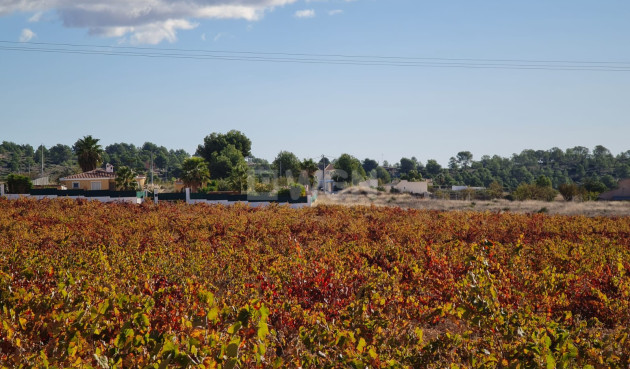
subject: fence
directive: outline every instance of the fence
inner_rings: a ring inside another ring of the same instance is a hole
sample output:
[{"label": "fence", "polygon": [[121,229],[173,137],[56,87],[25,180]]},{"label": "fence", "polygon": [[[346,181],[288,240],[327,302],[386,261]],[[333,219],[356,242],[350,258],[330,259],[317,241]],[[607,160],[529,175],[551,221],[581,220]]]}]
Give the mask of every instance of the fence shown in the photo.
[{"label": "fence", "polygon": [[201,203],[210,204],[222,204],[227,205],[239,203],[246,203],[253,207],[264,206],[274,203],[285,204],[293,208],[309,207],[314,199],[311,195],[294,198],[290,196],[279,196],[266,194],[256,195],[247,195],[224,193],[212,193],[208,194],[196,193],[191,193],[188,187],[183,193],[164,193],[148,194],[143,191],[137,192],[136,191],[80,190],[34,189],[27,194],[4,194],[4,186],[0,183],[0,195],[10,199],[17,199],[21,197],[29,197],[37,199],[45,199],[64,198],[97,200],[103,202],[116,202],[141,203],[146,200],[151,200],[156,203],[160,201],[184,201],[189,204],[197,204]]},{"label": "fence", "polygon": [[311,206],[313,199],[311,195],[294,198],[290,196],[281,196],[265,194],[256,195],[248,194],[244,195],[232,194],[220,194],[212,193],[208,194],[198,193],[191,193],[190,189],[186,188],[184,193],[159,193],[152,196],[155,203],[162,201],[184,201],[190,204],[198,204],[202,203],[209,204],[220,204],[229,205],[239,203],[246,203],[253,207],[266,206],[273,203],[284,204],[294,208],[298,208]]}]

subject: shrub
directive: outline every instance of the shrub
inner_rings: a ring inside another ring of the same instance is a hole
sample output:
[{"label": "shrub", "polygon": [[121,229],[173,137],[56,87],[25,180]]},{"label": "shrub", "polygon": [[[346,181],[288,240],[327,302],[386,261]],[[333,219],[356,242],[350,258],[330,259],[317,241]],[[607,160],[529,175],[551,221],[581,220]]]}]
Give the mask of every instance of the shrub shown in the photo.
[{"label": "shrub", "polygon": [[24,194],[29,192],[32,188],[32,182],[29,177],[23,175],[13,174],[9,174],[7,178],[8,189],[8,193],[17,194]]},{"label": "shrub", "polygon": [[306,191],[304,186],[300,184],[294,183],[289,186],[282,188],[278,191],[278,196],[289,196],[293,199],[296,199],[300,197],[306,196]]},{"label": "shrub", "polygon": [[566,183],[565,184],[561,184],[559,187],[559,191],[565,201],[571,201],[580,193],[578,185]]},{"label": "shrub", "polygon": [[517,200],[521,201],[526,200],[532,200],[553,201],[557,193],[553,188],[549,187],[543,187],[535,185],[529,184],[521,184],[513,193],[513,197]]}]

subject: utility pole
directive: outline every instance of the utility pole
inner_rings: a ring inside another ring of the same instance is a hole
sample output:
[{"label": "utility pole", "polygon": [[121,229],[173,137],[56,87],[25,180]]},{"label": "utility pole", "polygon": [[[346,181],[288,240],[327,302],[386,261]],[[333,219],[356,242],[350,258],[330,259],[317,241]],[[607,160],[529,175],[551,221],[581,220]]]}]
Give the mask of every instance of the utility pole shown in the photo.
[{"label": "utility pole", "polygon": [[41,147],[41,177],[45,176],[44,175],[44,146],[42,142]]},{"label": "utility pole", "polygon": [[152,189],[154,187],[153,184],[153,175],[154,171],[153,164],[153,152],[151,152],[151,185]]}]

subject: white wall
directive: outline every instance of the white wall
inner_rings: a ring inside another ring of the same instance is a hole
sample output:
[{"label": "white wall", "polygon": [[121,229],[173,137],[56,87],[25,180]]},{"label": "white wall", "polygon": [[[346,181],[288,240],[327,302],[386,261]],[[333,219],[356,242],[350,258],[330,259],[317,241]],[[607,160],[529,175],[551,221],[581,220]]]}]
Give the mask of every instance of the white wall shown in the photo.
[{"label": "white wall", "polygon": [[406,180],[403,180],[398,183],[392,187],[397,189],[398,191],[416,194],[423,194],[428,192],[428,181],[410,182]]}]

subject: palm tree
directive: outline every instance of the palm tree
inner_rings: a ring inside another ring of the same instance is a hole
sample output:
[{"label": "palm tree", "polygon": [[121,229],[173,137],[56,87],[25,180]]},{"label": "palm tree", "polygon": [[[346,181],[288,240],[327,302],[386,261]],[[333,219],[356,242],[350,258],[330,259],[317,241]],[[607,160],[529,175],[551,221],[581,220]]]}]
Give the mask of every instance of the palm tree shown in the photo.
[{"label": "palm tree", "polygon": [[209,180],[210,174],[207,164],[203,158],[199,157],[192,157],[185,160],[182,164],[182,180],[185,186],[190,187],[194,191],[201,187],[205,182]]},{"label": "palm tree", "polygon": [[124,191],[133,190],[137,190],[137,183],[135,179],[136,175],[133,170],[125,166],[121,166],[116,173],[116,189]]},{"label": "palm tree", "polygon": [[301,163],[301,168],[308,178],[309,184],[315,184],[316,186],[315,173],[317,172],[318,168],[317,162],[316,164],[313,159],[304,159]]},{"label": "palm tree", "polygon": [[248,169],[246,165],[242,163],[240,163],[232,169],[229,179],[229,183],[232,188],[237,191],[243,192],[243,190],[247,188],[248,173]]},{"label": "palm tree", "polygon": [[79,165],[84,172],[93,170],[100,166],[102,162],[102,153],[103,151],[101,147],[98,143],[99,139],[96,139],[89,135],[77,140],[72,149],[77,156]]}]

